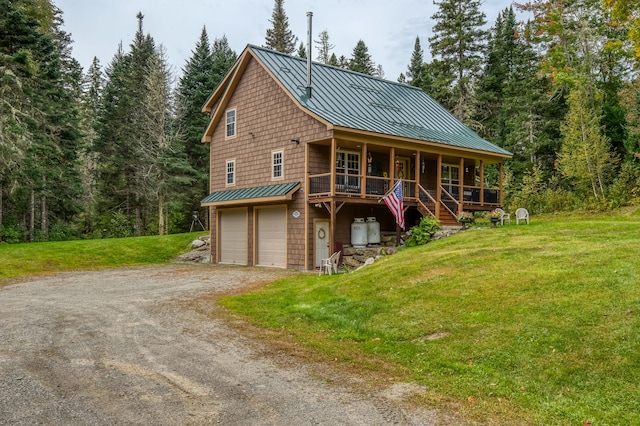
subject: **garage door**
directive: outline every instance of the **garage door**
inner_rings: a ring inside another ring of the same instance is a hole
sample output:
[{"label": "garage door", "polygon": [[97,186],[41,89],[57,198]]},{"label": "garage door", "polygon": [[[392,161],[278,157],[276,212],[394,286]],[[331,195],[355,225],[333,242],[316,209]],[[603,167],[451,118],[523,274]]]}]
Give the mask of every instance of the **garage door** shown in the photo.
[{"label": "garage door", "polygon": [[220,216],[220,263],[247,265],[247,209],[236,209],[234,210],[222,210],[219,212]]},{"label": "garage door", "polygon": [[286,268],[287,264],[286,241],[287,232],[286,227],[286,207],[280,208],[265,208],[257,210],[257,265],[262,266],[269,266]]}]

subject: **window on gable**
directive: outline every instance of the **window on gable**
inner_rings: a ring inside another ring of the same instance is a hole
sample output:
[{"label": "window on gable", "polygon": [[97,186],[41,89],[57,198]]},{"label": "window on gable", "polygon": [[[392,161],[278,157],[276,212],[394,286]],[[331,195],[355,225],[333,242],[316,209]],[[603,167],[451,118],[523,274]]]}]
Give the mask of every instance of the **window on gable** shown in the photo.
[{"label": "window on gable", "polygon": [[232,138],[236,136],[236,110],[235,108],[226,111],[226,138]]},{"label": "window on gable", "polygon": [[226,185],[235,185],[235,160],[230,160],[226,162]]},{"label": "window on gable", "polygon": [[283,178],[283,151],[276,151],[272,153],[272,178],[276,179]]}]

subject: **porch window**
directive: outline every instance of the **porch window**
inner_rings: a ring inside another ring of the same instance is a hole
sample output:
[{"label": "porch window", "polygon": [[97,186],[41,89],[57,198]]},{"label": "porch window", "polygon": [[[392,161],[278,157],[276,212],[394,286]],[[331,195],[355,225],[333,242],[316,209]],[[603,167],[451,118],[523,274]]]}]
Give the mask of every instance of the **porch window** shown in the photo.
[{"label": "porch window", "polygon": [[460,175],[460,169],[459,165],[443,164],[442,167],[442,185],[446,191],[454,197],[458,198],[459,193]]},{"label": "porch window", "polygon": [[336,154],[336,183],[338,192],[343,192],[356,193],[360,192],[360,153],[358,152],[341,151]]},{"label": "porch window", "polygon": [[234,107],[233,109],[227,110],[226,113],[226,138],[232,138],[236,136],[236,110]]},{"label": "porch window", "polygon": [[230,160],[226,161],[226,185],[228,186],[235,185],[235,160]]},{"label": "porch window", "polygon": [[276,151],[272,153],[272,179],[278,179],[283,178],[283,151]]}]

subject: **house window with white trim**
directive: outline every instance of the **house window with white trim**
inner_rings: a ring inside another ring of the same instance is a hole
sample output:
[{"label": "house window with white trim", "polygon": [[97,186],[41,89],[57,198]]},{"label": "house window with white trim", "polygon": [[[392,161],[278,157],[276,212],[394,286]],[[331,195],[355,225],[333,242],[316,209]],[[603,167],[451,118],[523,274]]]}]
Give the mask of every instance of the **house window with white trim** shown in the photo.
[{"label": "house window with white trim", "polygon": [[283,151],[276,151],[272,153],[272,179],[279,179],[283,178]]},{"label": "house window with white trim", "polygon": [[226,185],[228,186],[235,185],[235,160],[228,160],[226,163]]},{"label": "house window with white trim", "polygon": [[232,138],[236,136],[236,109],[234,108],[226,111],[226,138]]}]

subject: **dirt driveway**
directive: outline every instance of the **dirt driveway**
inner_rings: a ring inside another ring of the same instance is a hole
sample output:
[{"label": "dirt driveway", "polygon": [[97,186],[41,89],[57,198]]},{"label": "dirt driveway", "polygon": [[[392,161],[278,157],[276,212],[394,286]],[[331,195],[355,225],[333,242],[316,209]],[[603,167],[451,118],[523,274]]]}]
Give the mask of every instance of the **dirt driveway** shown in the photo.
[{"label": "dirt driveway", "polygon": [[342,425],[435,424],[433,413],[409,410],[397,401],[398,387],[367,395],[352,388],[327,383],[310,367],[294,361],[269,358],[259,344],[240,335],[222,322],[184,308],[183,302],[204,294],[220,292],[274,278],[288,272],[246,268],[229,268],[206,265],[173,265],[161,267],[66,273],[17,283],[0,289],[0,424],[5,425],[106,425],[123,424],[158,425],[211,424],[234,425]]}]

